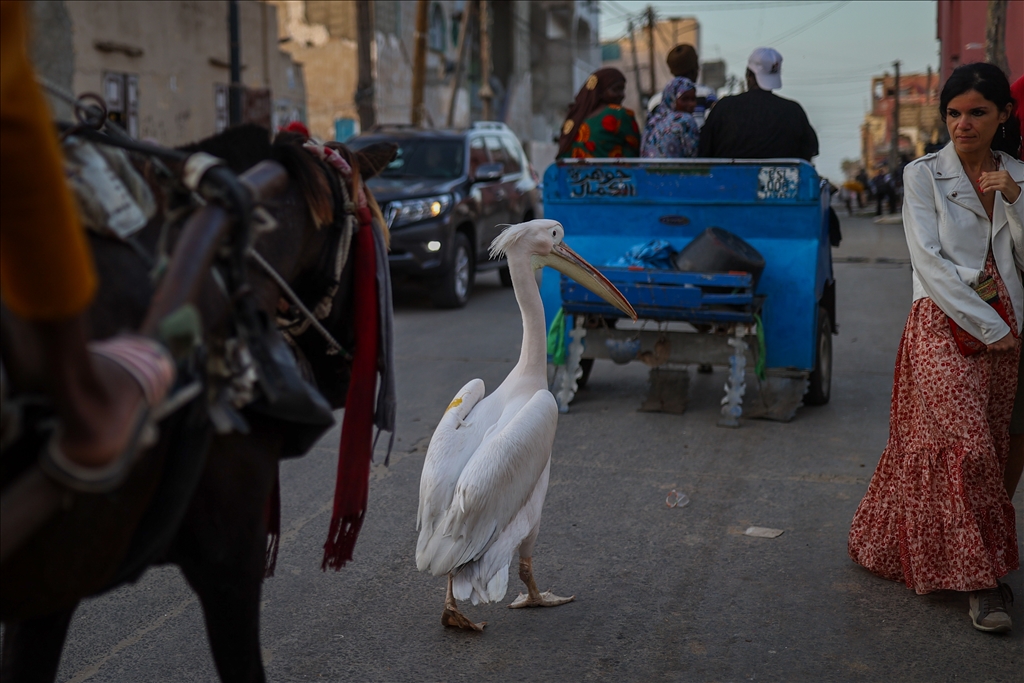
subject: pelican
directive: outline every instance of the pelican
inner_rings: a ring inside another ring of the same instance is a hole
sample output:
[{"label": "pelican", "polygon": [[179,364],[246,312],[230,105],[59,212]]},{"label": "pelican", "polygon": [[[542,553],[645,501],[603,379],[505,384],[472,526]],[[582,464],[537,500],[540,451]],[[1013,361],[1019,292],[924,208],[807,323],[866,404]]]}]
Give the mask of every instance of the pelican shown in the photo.
[{"label": "pelican", "polygon": [[555,399],[547,388],[547,360],[545,318],[535,271],[546,265],[566,274],[636,320],[636,313],[620,292],[600,273],[563,243],[564,227],[554,220],[534,220],[506,228],[490,245],[492,258],[506,257],[523,323],[523,341],[519,361],[499,387],[487,397],[483,381],[475,378],[462,387],[447,408],[432,437],[421,474],[417,527],[419,534],[416,552],[417,568],[436,576],[447,575],[447,591],[442,618],[443,625],[480,631],[487,623],[473,623],[459,611],[456,600],[470,600],[474,605],[503,600],[508,587],[509,569],[515,552],[519,553],[519,576],[528,590],[508,606],[513,608],[558,606],[574,599],[539,591],[533,575],[532,557],[548,483],[551,455],[558,415]]}]

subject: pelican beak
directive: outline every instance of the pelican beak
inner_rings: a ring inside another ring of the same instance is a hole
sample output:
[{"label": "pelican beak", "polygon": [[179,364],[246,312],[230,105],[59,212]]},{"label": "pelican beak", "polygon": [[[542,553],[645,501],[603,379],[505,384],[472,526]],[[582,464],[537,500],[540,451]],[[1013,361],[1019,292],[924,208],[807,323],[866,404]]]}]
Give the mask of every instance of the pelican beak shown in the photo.
[{"label": "pelican beak", "polygon": [[594,267],[563,243],[556,243],[552,249],[551,253],[545,256],[533,255],[531,259],[535,268],[550,266],[596,294],[613,306],[625,313],[633,320],[637,321],[637,314],[631,305],[617,288]]}]

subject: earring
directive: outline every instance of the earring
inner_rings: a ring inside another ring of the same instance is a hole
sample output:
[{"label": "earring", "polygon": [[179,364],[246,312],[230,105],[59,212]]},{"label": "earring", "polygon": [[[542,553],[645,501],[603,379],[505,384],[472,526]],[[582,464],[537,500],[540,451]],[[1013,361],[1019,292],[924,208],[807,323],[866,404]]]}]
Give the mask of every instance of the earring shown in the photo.
[{"label": "earring", "polygon": [[1005,139],[1006,137],[1006,131],[1005,124],[1001,124],[1000,127],[1000,131],[1001,137]]}]

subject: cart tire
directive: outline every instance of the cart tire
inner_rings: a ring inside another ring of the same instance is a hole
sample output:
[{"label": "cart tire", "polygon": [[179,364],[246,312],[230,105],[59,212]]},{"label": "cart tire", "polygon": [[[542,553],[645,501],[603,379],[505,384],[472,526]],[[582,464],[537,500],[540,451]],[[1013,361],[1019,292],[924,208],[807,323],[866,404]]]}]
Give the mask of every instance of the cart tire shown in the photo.
[{"label": "cart tire", "polygon": [[511,288],[513,285],[512,278],[508,266],[504,266],[499,269],[499,278],[501,286],[507,288]]},{"label": "cart tire", "polygon": [[577,388],[581,389],[585,388],[591,374],[595,359],[591,358],[585,358],[580,360],[580,367],[582,370],[582,374],[577,382]]},{"label": "cart tire", "polygon": [[819,306],[818,317],[815,364],[809,379],[809,388],[804,397],[805,405],[817,406],[827,404],[830,399],[830,395],[832,368],[832,329],[830,317],[826,308]]}]

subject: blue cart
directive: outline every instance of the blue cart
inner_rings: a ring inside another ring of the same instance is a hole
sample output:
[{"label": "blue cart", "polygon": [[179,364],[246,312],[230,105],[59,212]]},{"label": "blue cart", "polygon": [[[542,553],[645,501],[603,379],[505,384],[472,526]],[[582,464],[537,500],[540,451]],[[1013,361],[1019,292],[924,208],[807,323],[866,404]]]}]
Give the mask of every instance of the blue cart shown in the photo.
[{"label": "blue cart", "polygon": [[[836,332],[835,292],[829,238],[827,186],[807,162],[790,159],[754,160],[562,160],[547,169],[544,180],[545,216],[563,223],[569,245],[603,272],[633,304],[642,320],[637,325],[623,319],[621,313],[567,279],[545,271],[541,291],[549,326],[560,308],[567,314],[567,362],[554,373],[551,386],[562,410],[566,410],[595,359],[641,360],[659,372],[689,365],[725,365],[729,368],[719,425],[738,426],[741,415],[790,420],[800,404],[824,404],[830,399],[832,334]],[[756,286],[749,273],[697,273],[601,266],[616,261],[633,246],[654,239],[663,239],[679,250],[712,225],[744,238],[762,254],[767,264]],[[747,362],[756,366],[760,392],[755,405],[743,406]]]}]

